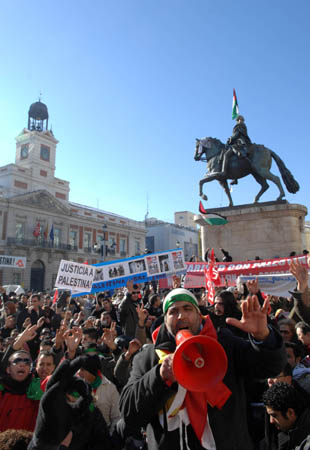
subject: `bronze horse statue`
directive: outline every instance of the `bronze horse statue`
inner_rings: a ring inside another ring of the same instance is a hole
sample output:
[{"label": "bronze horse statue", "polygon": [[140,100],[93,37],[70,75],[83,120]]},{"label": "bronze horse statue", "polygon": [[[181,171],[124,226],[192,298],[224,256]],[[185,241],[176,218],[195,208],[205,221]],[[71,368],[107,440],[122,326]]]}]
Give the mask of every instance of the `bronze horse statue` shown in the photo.
[{"label": "bronze horse statue", "polygon": [[270,180],[276,184],[280,192],[277,201],[283,200],[285,194],[279,177],[270,172],[272,161],[273,158],[277,165],[288,192],[295,193],[299,190],[299,185],[278,155],[274,152],[263,145],[253,144],[249,147],[250,152],[248,157],[241,158],[234,154],[229,159],[226,172],[222,173],[222,161],[224,153],[227,149],[226,145],[216,138],[208,137],[202,139],[196,139],[196,149],[194,159],[197,161],[206,161],[208,171],[203,179],[199,183],[199,194],[202,199],[207,200],[207,196],[203,192],[203,185],[209,181],[217,180],[224,189],[229,200],[229,206],[233,206],[233,203],[227,181],[229,179],[239,179],[251,174],[262,187],[254,199],[254,203],[258,202],[263,193],[270,187],[266,180]]}]

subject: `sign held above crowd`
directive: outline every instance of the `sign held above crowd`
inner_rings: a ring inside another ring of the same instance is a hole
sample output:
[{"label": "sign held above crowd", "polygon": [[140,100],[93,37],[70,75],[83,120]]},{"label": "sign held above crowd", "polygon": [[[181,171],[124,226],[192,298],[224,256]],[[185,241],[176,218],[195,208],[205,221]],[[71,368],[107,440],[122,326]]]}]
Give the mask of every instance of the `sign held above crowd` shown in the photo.
[{"label": "sign held above crowd", "polygon": [[87,293],[95,293],[122,287],[126,286],[127,281],[131,280],[135,283],[141,283],[167,277],[169,275],[186,271],[186,266],[182,249],[167,250],[169,251],[142,255],[129,258],[106,262],[98,263],[94,265],[89,265],[62,260],[60,264],[56,281],[55,287],[63,289],[69,289],[75,297]]}]

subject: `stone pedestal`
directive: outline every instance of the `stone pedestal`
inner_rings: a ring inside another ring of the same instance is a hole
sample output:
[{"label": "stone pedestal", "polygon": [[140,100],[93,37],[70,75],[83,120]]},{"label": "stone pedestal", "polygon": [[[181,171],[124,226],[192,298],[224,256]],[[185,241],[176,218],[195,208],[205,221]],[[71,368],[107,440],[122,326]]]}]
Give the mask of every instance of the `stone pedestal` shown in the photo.
[{"label": "stone pedestal", "polygon": [[201,215],[195,215],[194,221],[201,226],[202,253],[203,257],[208,248],[214,248],[217,256],[221,261],[223,256],[220,247],[229,252],[234,261],[251,260],[258,256],[262,259],[268,259],[276,257],[284,257],[289,255],[293,251],[300,255],[305,247],[303,239],[304,232],[305,218],[307,214],[307,207],[297,204],[290,204],[285,201],[281,202],[269,202],[257,204],[252,204],[206,210],[207,212],[217,213],[227,217],[228,223],[224,225],[216,226],[211,226],[207,224]]}]

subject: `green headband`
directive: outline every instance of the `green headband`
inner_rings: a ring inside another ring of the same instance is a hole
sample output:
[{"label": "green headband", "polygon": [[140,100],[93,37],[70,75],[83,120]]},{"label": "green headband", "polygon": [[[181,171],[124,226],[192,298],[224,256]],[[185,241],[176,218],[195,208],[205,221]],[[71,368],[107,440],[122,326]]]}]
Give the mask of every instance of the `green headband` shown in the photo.
[{"label": "green headband", "polygon": [[163,310],[165,315],[166,313],[173,303],[180,301],[182,301],[190,303],[198,309],[199,311],[200,312],[198,303],[196,299],[190,295],[185,293],[181,293],[171,296],[167,299],[164,301]]}]

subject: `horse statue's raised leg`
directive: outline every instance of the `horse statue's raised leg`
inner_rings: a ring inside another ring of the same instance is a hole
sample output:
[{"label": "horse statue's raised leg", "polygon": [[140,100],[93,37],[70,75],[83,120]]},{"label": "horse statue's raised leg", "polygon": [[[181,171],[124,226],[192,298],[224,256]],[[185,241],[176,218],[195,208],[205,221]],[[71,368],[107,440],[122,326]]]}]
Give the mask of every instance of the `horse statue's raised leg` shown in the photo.
[{"label": "horse statue's raised leg", "polygon": [[202,199],[206,201],[208,200],[208,198],[203,192],[203,187],[204,183],[208,181],[206,178],[208,177],[203,178],[203,179],[199,181],[199,194]]},{"label": "horse statue's raised leg", "polygon": [[[203,185],[206,183],[214,180],[223,181],[223,173],[221,172],[216,172],[212,173],[207,173],[203,179],[199,181],[199,193],[200,197],[204,200],[207,200],[208,198],[203,192]],[[230,193],[226,194],[229,196],[231,203],[232,201],[230,195]],[[226,182],[227,188],[228,190],[228,186]],[[223,184],[224,190],[225,188]]]},{"label": "horse statue's raised leg", "polygon": [[224,188],[226,194],[229,200],[229,206],[233,206],[233,203],[229,187],[227,181],[228,180],[219,180],[220,185]]}]

